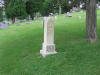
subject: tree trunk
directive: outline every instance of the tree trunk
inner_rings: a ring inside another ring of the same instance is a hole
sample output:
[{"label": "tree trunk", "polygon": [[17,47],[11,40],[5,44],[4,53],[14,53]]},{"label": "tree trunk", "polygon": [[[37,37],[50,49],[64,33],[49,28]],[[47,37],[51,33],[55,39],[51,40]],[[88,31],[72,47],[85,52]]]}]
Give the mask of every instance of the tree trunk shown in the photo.
[{"label": "tree trunk", "polygon": [[34,19],[34,15],[32,13],[30,16],[33,21]]},{"label": "tree trunk", "polygon": [[96,0],[89,0],[87,1],[86,12],[86,32],[87,40],[91,41],[89,42],[94,42],[98,39],[97,34],[97,27],[96,29],[97,25],[96,27],[97,23],[97,19],[95,18],[97,18],[96,11]]},{"label": "tree trunk", "polygon": [[59,14],[63,13],[62,12],[61,4],[59,4]]},{"label": "tree trunk", "polygon": [[62,12],[61,2],[62,1],[58,0],[59,6],[59,14],[63,13]]},{"label": "tree trunk", "polygon": [[12,18],[12,24],[16,23],[15,22],[15,18]]}]

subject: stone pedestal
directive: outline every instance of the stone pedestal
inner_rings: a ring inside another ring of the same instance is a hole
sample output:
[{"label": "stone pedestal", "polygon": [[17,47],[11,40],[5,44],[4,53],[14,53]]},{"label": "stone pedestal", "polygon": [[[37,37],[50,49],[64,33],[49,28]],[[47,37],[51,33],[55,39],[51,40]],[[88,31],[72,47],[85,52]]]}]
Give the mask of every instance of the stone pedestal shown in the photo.
[{"label": "stone pedestal", "polygon": [[56,54],[57,52],[55,50],[54,37],[54,23],[53,19],[49,17],[45,17],[44,20],[44,43],[42,45],[42,50],[40,50],[40,55],[41,53],[43,57],[44,55],[44,57],[50,54]]}]

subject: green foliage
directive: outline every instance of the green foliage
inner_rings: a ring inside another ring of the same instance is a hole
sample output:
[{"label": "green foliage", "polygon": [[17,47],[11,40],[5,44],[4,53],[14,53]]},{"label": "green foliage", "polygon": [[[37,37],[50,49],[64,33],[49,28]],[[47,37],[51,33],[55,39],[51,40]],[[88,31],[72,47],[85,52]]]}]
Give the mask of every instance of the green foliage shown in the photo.
[{"label": "green foliage", "polygon": [[[43,8],[42,13],[42,14],[47,16],[48,15],[51,13],[59,13],[59,0],[45,0],[43,4],[42,10]],[[60,2],[60,3],[62,7],[63,9],[64,7],[64,10],[67,5],[67,0],[63,0],[61,1]],[[67,11],[67,10],[66,9],[66,11]]]},{"label": "green foliage", "polygon": [[9,4],[7,5],[6,12],[7,17],[12,19],[16,17],[20,19],[23,19],[27,17],[26,8],[25,2],[22,0],[10,0]]},{"label": "green foliage", "polygon": [[[26,3],[25,0],[3,0],[5,1],[6,9],[6,13],[8,18],[12,18],[17,17],[20,19],[22,19],[26,17],[28,16],[26,15],[30,15],[32,19],[34,18],[35,14],[35,13],[39,12],[43,15],[41,16],[47,16],[51,13],[59,13],[59,5],[61,5],[62,11],[62,13],[66,13],[67,11],[71,11],[69,10],[73,8],[71,7],[79,7],[81,2],[82,4],[84,1],[84,3],[88,0],[26,0]],[[86,5],[84,5],[84,10],[86,7]],[[71,4],[69,4],[69,1],[71,1]]]},{"label": "green foliage", "polygon": [[71,5],[73,4],[69,4],[69,0],[64,0],[62,4],[62,13],[66,13],[66,12],[70,11],[70,8],[71,10],[73,6]]},{"label": "green foliage", "polygon": [[[8,17],[8,18],[19,17],[17,18],[22,18],[22,19],[27,16],[28,13],[29,16],[30,15],[32,19],[34,18],[35,14],[35,13],[40,12],[43,16],[47,16],[51,13],[59,13],[59,5],[61,5],[62,11],[62,13],[64,13],[68,11],[70,11],[70,9],[74,6],[79,6],[80,2],[81,2],[81,3],[85,1],[83,0],[27,0],[25,4],[25,1],[23,0],[5,0],[6,6],[6,10],[7,8],[6,12],[8,13],[6,13]],[[69,1],[71,1],[71,4],[69,4]],[[27,12],[27,14],[26,14],[26,12]]]},{"label": "green foliage", "polygon": [[0,22],[3,21],[3,8],[0,8]]},{"label": "green foliage", "polygon": [[48,13],[54,13],[54,6],[55,8],[54,1],[52,0],[45,0],[43,4],[43,6],[41,11],[42,15],[46,16],[50,14]]},{"label": "green foliage", "polygon": [[33,20],[34,16],[35,13],[40,11],[41,7],[43,2],[42,1],[44,0],[30,0],[26,2],[26,7],[27,5],[26,10],[27,8],[27,12],[31,17]]},{"label": "green foliage", "polygon": [[[67,13],[65,12],[70,11],[70,8],[71,10],[73,6],[79,6],[80,2],[80,0],[45,0],[43,4],[42,10],[43,8],[42,13],[44,15],[49,15],[49,13],[58,13],[59,11],[59,5],[61,5],[62,11],[62,13]],[[71,1],[71,4],[69,4],[69,1]]]}]

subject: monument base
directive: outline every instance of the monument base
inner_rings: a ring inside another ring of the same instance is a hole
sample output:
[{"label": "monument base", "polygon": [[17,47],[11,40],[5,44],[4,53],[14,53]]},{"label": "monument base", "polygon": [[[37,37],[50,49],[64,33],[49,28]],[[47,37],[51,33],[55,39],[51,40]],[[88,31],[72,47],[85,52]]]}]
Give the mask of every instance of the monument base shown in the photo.
[{"label": "monument base", "polygon": [[40,54],[44,57],[48,55],[54,54],[58,53],[55,51],[55,45],[53,44],[44,44],[43,42],[42,50],[40,50]]}]

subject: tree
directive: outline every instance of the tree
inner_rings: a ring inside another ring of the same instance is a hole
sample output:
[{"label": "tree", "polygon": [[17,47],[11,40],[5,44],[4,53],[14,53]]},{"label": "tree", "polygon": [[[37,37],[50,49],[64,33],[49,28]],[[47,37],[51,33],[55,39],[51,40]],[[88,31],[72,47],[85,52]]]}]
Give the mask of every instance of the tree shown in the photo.
[{"label": "tree", "polygon": [[8,3],[9,5],[10,0],[3,0],[4,2],[4,6],[7,7]]},{"label": "tree", "polygon": [[27,13],[31,16],[32,20],[34,19],[35,13],[39,12],[40,8],[41,10],[42,1],[44,0],[30,0],[26,2],[26,9]]},{"label": "tree", "polygon": [[95,42],[98,38],[97,33],[97,29],[96,26],[97,28],[96,21],[97,23],[96,15],[97,17],[96,12],[96,0],[87,0],[87,2],[86,6],[87,4],[86,9],[86,33],[87,39],[91,42]]},{"label": "tree", "polygon": [[54,7],[56,7],[54,3],[56,2],[53,0],[45,0],[42,5],[41,14],[44,16],[48,16],[50,13],[54,13],[55,9],[54,11]]},{"label": "tree", "polygon": [[71,6],[73,5],[69,4],[69,0],[45,0],[43,4],[42,10],[43,8],[42,13],[46,15],[46,16],[50,14],[48,13],[60,13],[58,14],[64,13],[68,11],[73,7]]},{"label": "tree", "polygon": [[0,22],[3,21],[3,8],[0,7]]},{"label": "tree", "polygon": [[8,18],[12,19],[12,23],[16,22],[15,21],[15,19],[16,17],[20,19],[23,19],[27,17],[26,8],[25,2],[22,0],[10,0],[10,1],[7,6],[6,9],[6,14]]},{"label": "tree", "polygon": [[62,12],[62,0],[58,0],[59,10],[59,14],[63,13]]},{"label": "tree", "polygon": [[65,2],[66,6],[68,3],[66,3],[70,0],[57,0],[57,2],[59,10],[59,14],[63,13],[62,12],[62,7]]}]

